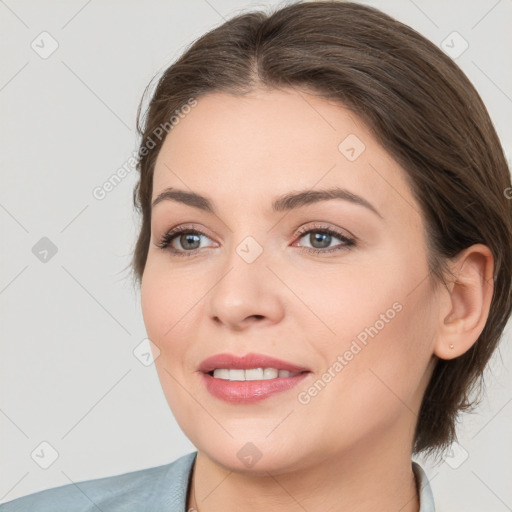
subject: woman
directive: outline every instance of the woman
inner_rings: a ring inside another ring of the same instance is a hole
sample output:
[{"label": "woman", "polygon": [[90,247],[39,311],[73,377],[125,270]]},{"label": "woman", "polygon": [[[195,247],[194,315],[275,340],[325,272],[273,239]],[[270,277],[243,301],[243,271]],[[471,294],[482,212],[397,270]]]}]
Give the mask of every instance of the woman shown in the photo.
[{"label": "woman", "polygon": [[505,157],[486,109],[473,86],[448,56],[413,30],[375,9],[352,3],[325,2],[288,5],[270,15],[256,12],[235,17],[197,40],[161,77],[146,112],[140,111],[139,181],[133,197],[143,216],[133,260],[134,274],[140,282],[143,315],[163,390],[177,422],[198,450],[164,466],[47,490],[0,506],[0,510],[198,510],[317,510],[426,512],[436,510],[431,490],[422,466],[411,461],[412,454],[442,454],[456,438],[455,422],[459,413],[471,406],[469,396],[498,343],[511,311],[512,215],[506,192],[511,185]]}]

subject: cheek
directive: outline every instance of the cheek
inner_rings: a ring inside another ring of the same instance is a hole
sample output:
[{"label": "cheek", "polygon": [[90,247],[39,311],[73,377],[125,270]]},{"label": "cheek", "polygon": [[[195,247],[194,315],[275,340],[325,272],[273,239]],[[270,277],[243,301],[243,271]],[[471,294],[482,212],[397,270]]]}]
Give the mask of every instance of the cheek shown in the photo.
[{"label": "cheek", "polygon": [[341,349],[357,336],[363,341],[370,336],[368,330],[376,331],[389,331],[389,324],[396,322],[408,293],[419,281],[414,275],[422,275],[421,269],[408,268],[409,275],[404,275],[403,266],[398,263],[396,254],[388,255],[389,265],[381,253],[378,257],[359,258],[357,262],[351,261],[344,264],[329,265],[319,271],[312,272],[311,268],[298,272],[295,268],[281,269],[283,281],[293,283],[293,290],[296,296],[302,300],[303,304],[293,299],[291,303],[296,303],[295,320],[312,336],[316,333],[317,348],[323,347],[328,351],[334,348]]},{"label": "cheek", "polygon": [[141,284],[141,307],[144,321],[148,335],[155,343],[159,344],[162,332],[165,326],[163,325],[167,320],[164,315],[164,310],[172,311],[171,304],[166,304],[170,300],[165,296],[165,291],[162,286],[162,282],[156,278],[157,273],[152,270],[151,264],[148,260]]},{"label": "cheek", "polygon": [[313,280],[301,280],[296,282],[298,293],[307,298],[307,304],[321,321],[310,321],[313,317],[309,315],[303,326],[308,338],[314,341],[312,349],[320,353],[325,368],[319,368],[320,373],[329,369],[338,376],[333,380],[332,389],[356,410],[369,406],[378,406],[384,399],[390,406],[413,400],[415,388],[421,381],[423,374],[432,354],[431,342],[435,333],[435,310],[432,306],[434,297],[425,278],[428,273],[426,265],[419,259],[414,263],[395,253],[388,263],[384,258],[369,265],[335,267],[327,274],[319,275]]},{"label": "cheek", "polygon": [[[308,405],[304,406],[304,421],[312,422],[311,430],[318,429],[326,433],[326,438],[336,439],[343,432],[343,440],[353,442],[361,438],[369,438],[388,429],[393,429],[397,422],[414,420],[423,394],[424,376],[430,357],[428,345],[425,341],[426,331],[421,328],[427,324],[422,318],[422,306],[404,300],[400,311],[393,310],[394,318],[388,318],[388,323],[371,321],[361,330],[356,326],[346,327],[364,336],[340,336],[332,343],[323,345],[326,366],[319,371],[316,390],[309,388],[315,396],[310,396]],[[307,396],[301,394],[301,404],[307,399],[308,389],[303,389]],[[347,325],[352,321],[348,314],[345,318]],[[340,413],[333,416],[330,412],[334,409]]]},{"label": "cheek", "polygon": [[338,392],[343,395],[349,409],[363,416],[372,410],[381,412],[381,421],[392,420],[399,413],[416,410],[418,398],[422,395],[425,373],[432,356],[432,342],[435,332],[435,308],[431,307],[432,299],[426,281],[409,295],[399,288],[391,295],[385,294],[380,298],[375,294],[374,303],[381,306],[368,308],[373,313],[366,320],[364,325],[353,323],[347,318],[352,334],[341,338],[330,359],[334,359],[338,354],[342,356],[343,366],[337,386]]},{"label": "cheek", "polygon": [[161,342],[171,338],[178,330],[183,329],[182,324],[186,324],[191,311],[201,294],[199,287],[199,280],[197,274],[183,271],[174,272],[170,271],[168,262],[163,262],[158,258],[149,256],[141,283],[141,305],[144,321],[149,337]]},{"label": "cheek", "polygon": [[163,363],[169,350],[175,354],[176,347],[170,350],[177,333],[182,325],[178,322],[181,308],[173,287],[166,286],[166,282],[161,274],[147,270],[144,275],[141,284],[141,306],[143,318],[147,334],[150,340],[159,348],[160,352],[159,357],[155,361],[157,368]]},{"label": "cheek", "polygon": [[[171,270],[168,262],[153,261],[149,258],[141,283],[141,306],[144,323],[148,337],[158,349],[155,359],[155,365],[164,390],[172,407],[175,400],[180,401],[181,391],[173,376],[181,381],[197,370],[190,366],[190,352],[194,345],[200,320],[205,315],[203,297],[211,285],[206,281],[205,276],[196,270],[190,271],[186,269]],[[188,396],[184,395],[181,399],[186,400]]]},{"label": "cheek", "polygon": [[141,308],[148,337],[156,347],[152,347],[156,369],[169,406],[174,411],[181,411],[180,406],[190,398],[177,382],[184,382],[184,375],[190,370],[184,366],[185,354],[188,344],[188,337],[193,327],[193,314],[189,314],[193,304],[199,298],[186,287],[188,298],[180,291],[182,284],[180,279],[169,279],[169,273],[157,268],[149,260],[141,283]]}]

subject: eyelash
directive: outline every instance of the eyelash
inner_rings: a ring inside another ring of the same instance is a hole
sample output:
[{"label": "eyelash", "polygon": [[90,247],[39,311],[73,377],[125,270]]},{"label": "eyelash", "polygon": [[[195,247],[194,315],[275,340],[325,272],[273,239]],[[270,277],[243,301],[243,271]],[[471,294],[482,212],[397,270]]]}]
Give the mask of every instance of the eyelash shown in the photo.
[{"label": "eyelash", "polygon": [[[327,226],[320,225],[312,227],[310,226],[299,229],[296,237],[300,239],[306,234],[313,232],[325,233],[341,240],[344,244],[325,249],[318,249],[310,247],[301,247],[298,249],[311,253],[318,254],[322,254],[345,250],[356,245],[355,239],[347,237],[340,232]],[[170,251],[173,255],[180,256],[194,256],[201,248],[185,251],[187,250],[176,250],[170,246],[173,240],[179,235],[184,233],[191,234],[201,235],[209,238],[207,234],[198,229],[193,229],[188,226],[180,226],[169,231],[162,236],[159,242],[154,244],[161,249]]]}]

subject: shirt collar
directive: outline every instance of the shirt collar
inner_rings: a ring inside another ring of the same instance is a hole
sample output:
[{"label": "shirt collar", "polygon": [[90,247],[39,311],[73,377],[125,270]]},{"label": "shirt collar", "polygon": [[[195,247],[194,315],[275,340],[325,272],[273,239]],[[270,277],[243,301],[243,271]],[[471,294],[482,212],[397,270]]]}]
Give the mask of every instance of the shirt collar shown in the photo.
[{"label": "shirt collar", "polygon": [[421,466],[416,462],[412,461],[412,466],[416,481],[417,490],[419,495],[420,507],[419,512],[435,512],[435,505],[432,490],[427,476],[425,472]]}]

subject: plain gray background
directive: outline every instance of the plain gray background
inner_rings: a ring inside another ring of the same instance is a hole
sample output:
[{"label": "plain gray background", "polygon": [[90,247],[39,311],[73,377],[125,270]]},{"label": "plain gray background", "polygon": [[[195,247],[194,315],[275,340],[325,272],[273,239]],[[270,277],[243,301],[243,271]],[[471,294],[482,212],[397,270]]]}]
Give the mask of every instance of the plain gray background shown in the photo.
[{"label": "plain gray background", "polygon": [[[52,487],[168,463],[195,448],[179,429],[165,400],[153,365],[146,366],[133,353],[143,353],[145,333],[137,290],[133,289],[127,270],[138,224],[131,202],[136,175],[135,169],[101,201],[92,192],[127,162],[136,147],[135,117],[139,100],[150,78],[164,69],[197,37],[240,11],[278,5],[278,2],[237,2],[233,0],[151,1],[0,1],[0,28],[3,40],[0,66],[1,146],[0,220],[2,228],[0,291],[1,323],[0,394],[0,502]],[[505,512],[512,509],[512,385],[510,333],[506,332],[486,379],[486,398],[476,414],[463,416],[459,429],[459,447],[439,466],[419,458],[430,479],[439,512]],[[512,0],[470,1],[385,0],[368,2],[418,30],[440,47],[448,40],[457,61],[481,94],[510,159],[511,151],[512,85],[511,50]],[[46,470],[40,466],[50,463],[54,449],[58,457]]]}]

